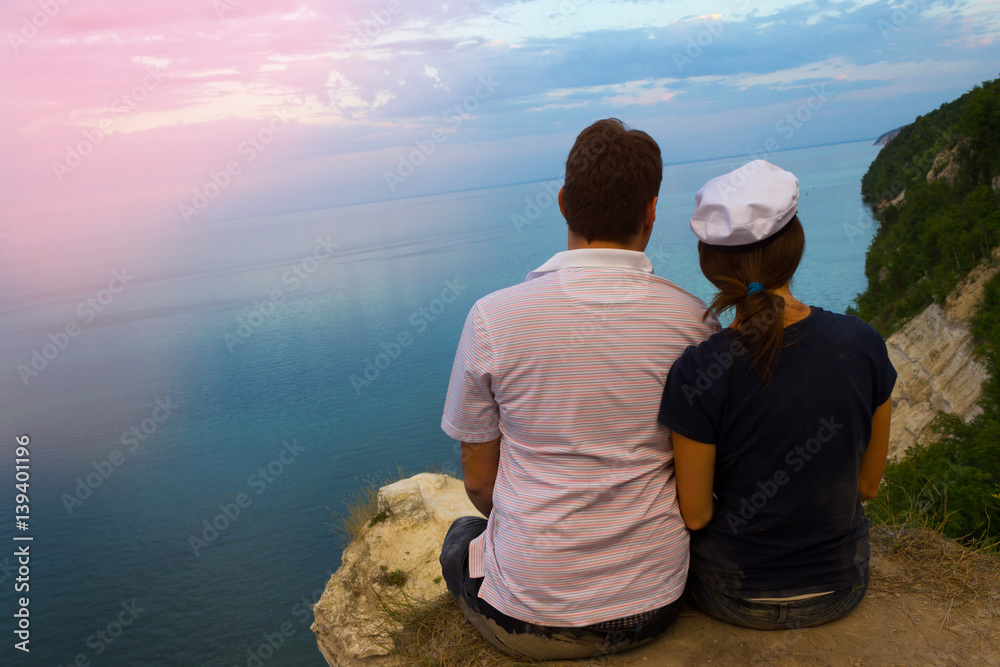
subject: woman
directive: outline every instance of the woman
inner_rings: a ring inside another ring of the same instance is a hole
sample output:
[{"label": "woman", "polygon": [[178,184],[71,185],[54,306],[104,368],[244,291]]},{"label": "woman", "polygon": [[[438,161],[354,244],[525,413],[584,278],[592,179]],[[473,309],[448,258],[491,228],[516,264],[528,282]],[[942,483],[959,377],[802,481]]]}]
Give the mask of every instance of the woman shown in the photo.
[{"label": "woman", "polygon": [[691,533],[690,600],[707,614],[732,623],[760,629],[807,627],[839,618],[857,606],[867,590],[869,578],[869,527],[861,502],[876,495],[886,461],[891,407],[890,396],[896,377],[880,334],[861,320],[806,305],[793,298],[788,286],[803,255],[805,234],[797,217],[798,183],[792,174],[760,159],[706,184],[698,193],[691,226],[699,240],[700,265],[705,276],[719,289],[705,316],[735,310],[733,324],[697,347],[691,346],[671,367],[658,420],[672,431],[678,496],[682,516]]}]

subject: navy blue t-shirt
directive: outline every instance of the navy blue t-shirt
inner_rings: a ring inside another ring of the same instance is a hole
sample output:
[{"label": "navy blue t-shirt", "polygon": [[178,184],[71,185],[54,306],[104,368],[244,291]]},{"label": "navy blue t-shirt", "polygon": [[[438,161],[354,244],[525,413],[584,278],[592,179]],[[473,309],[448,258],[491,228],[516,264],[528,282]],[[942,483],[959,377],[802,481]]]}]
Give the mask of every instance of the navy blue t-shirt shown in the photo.
[{"label": "navy blue t-shirt", "polygon": [[669,371],[659,417],[661,424],[693,440],[716,446],[714,490],[718,502],[713,518],[705,528],[691,533],[691,569],[703,584],[737,597],[784,597],[842,589],[853,585],[870,556],[868,521],[863,512],[857,485],[860,460],[870,441],[874,411],[889,398],[897,377],[880,334],[859,318],[835,314],[813,307],[808,317],[785,328],[784,343],[767,385],[751,366],[751,354],[742,348],[736,331],[726,328],[701,344],[687,348]]}]

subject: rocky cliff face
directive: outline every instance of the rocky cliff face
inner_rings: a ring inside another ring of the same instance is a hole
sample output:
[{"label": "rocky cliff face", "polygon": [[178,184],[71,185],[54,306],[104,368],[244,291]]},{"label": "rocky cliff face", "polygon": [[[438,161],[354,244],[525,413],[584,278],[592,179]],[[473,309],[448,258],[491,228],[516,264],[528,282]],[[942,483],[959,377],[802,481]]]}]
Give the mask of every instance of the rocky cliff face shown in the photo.
[{"label": "rocky cliff face", "polygon": [[902,128],[898,128],[882,135],[877,139],[875,141],[873,145],[880,146],[884,146],[890,143],[899,133]]},{"label": "rocky cliff face", "polygon": [[378,494],[378,512],[371,525],[364,528],[343,553],[341,566],[329,581],[321,598],[313,608],[314,622],[312,626],[321,652],[331,666],[376,665],[387,664],[391,646],[387,645],[386,631],[393,622],[383,611],[383,602],[393,604],[405,599],[420,602],[435,598],[448,591],[440,576],[439,554],[444,537],[451,523],[460,516],[479,514],[468,499],[462,482],[446,475],[423,473],[381,488]]},{"label": "rocky cliff face", "polygon": [[960,144],[948,149],[944,149],[937,155],[931,168],[927,175],[927,182],[931,183],[938,180],[944,180],[951,185],[955,185],[957,181],[960,171],[960,165],[957,159],[961,145]]},{"label": "rocky cliff face", "polygon": [[982,296],[985,283],[997,270],[990,260],[980,265],[949,295],[944,307],[934,303],[886,340],[890,357],[899,375],[892,397],[894,411],[890,436],[890,457],[899,458],[916,442],[930,437],[928,426],[939,410],[956,414],[969,421],[977,414],[982,384],[987,378],[986,368],[975,358],[973,341],[968,322]]}]

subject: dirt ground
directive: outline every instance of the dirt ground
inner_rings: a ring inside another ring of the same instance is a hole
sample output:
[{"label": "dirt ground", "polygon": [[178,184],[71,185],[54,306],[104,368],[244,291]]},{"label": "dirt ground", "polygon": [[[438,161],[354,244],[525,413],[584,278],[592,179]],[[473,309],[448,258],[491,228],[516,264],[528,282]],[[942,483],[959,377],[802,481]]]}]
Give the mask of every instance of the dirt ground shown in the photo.
[{"label": "dirt ground", "polygon": [[775,632],[756,631],[719,622],[688,606],[677,623],[668,633],[649,645],[611,657],[556,663],[564,665],[585,664],[617,666],[728,665],[822,666],[899,665],[939,666],[1000,665],[1000,594],[996,561],[962,553],[947,541],[934,539],[895,552],[889,538],[873,545],[872,578],[868,594],[856,610],[841,620],[815,628]]},{"label": "dirt ground", "polygon": [[[688,606],[673,627],[652,643],[617,655],[599,655],[587,660],[535,663],[557,666],[645,667],[702,665],[828,666],[1000,666],[1000,555],[994,550],[970,550],[932,530],[882,527],[872,530],[871,581],[867,595],[858,608],[840,620],[814,628],[769,632],[752,630],[717,621]],[[423,606],[414,606],[399,620],[404,628],[394,635],[395,650],[379,660],[378,665],[441,667],[519,667],[530,663],[515,661],[487,643],[466,620],[450,595],[446,594]]]},{"label": "dirt ground", "polygon": [[777,632],[755,631],[718,622],[689,607],[672,630],[652,644],[608,659],[567,662],[561,664],[602,664],[622,666],[725,665],[826,666],[853,665],[957,665],[1000,665],[1000,625],[995,618],[981,618],[976,608],[958,609],[934,604],[925,597],[907,593],[897,595],[873,592],[848,617],[821,627]]}]

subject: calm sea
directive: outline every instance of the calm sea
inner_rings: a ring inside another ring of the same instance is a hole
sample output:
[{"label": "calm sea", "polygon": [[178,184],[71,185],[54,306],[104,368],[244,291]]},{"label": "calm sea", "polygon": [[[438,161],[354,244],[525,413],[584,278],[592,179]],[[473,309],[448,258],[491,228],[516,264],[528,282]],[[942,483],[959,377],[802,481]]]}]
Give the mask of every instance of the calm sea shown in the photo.
[{"label": "calm sea", "polygon": [[[338,563],[346,539],[333,528],[346,500],[366,477],[430,468],[453,469],[459,463],[452,444],[438,426],[454,352],[467,311],[478,297],[514,283],[565,246],[565,227],[551,194],[559,185],[540,182],[173,229],[0,252],[0,381],[3,448],[0,570],[5,664],[212,665],[324,665],[310,630],[311,604]],[[865,142],[777,153],[769,159],[799,176],[807,252],[793,289],[801,300],[841,313],[864,286],[864,257],[874,226],[859,198],[860,179],[879,149]],[[649,253],[657,272],[705,299],[712,288],[698,273],[694,239],[687,226],[695,192],[705,181],[745,162],[737,158],[667,166]],[[14,435],[31,435],[30,523],[26,532],[13,524]],[[12,649],[14,597],[30,596],[30,657]],[[15,534],[30,536],[30,593],[16,593]],[[277,649],[260,650],[270,636]]]}]

